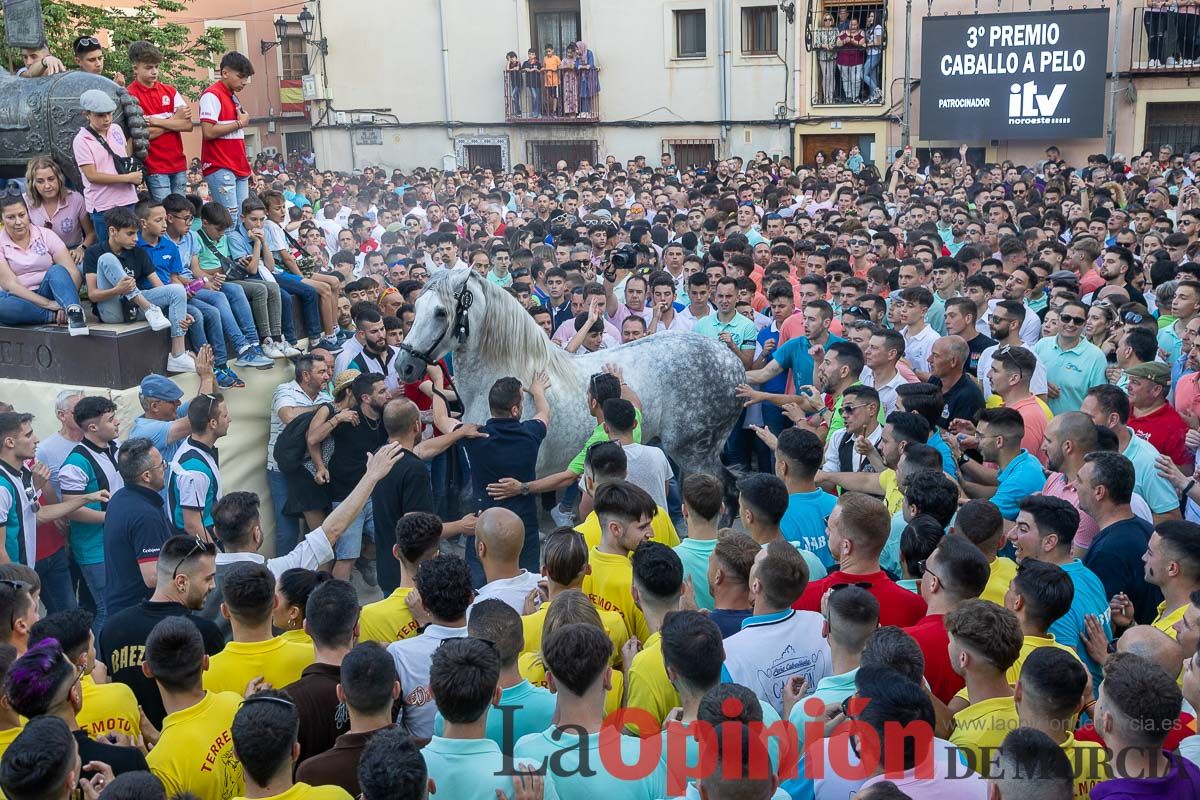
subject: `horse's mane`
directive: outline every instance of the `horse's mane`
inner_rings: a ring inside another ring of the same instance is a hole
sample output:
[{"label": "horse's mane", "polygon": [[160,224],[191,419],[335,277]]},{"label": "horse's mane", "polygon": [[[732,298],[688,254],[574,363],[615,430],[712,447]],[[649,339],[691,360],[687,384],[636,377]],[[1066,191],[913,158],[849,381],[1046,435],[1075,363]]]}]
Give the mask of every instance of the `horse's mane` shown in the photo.
[{"label": "horse's mane", "polygon": [[[543,370],[552,377],[574,379],[574,371],[570,363],[571,356],[551,342],[531,315],[504,289],[472,272],[468,277],[470,291],[483,296],[487,311],[479,326],[471,330],[469,338],[474,341],[480,358],[490,363],[507,367],[510,374],[519,375]],[[426,289],[438,292],[445,308],[452,314],[455,306],[454,296],[457,271],[444,271],[429,279]]]}]

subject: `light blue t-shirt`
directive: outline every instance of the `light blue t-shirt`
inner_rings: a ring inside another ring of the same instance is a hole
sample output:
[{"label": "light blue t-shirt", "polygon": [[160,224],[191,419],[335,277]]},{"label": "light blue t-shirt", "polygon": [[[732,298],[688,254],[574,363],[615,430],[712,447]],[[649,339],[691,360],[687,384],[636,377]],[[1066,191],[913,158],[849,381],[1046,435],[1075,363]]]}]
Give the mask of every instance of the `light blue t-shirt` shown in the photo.
[{"label": "light blue t-shirt", "polygon": [[805,724],[818,719],[806,712],[805,705],[815,697],[826,705],[834,705],[853,695],[856,690],[855,681],[858,667],[845,673],[827,676],[821,679],[812,695],[804,698],[793,706],[788,718],[789,723],[795,727],[799,741],[799,748],[802,753],[807,745]]},{"label": "light blue t-shirt", "polygon": [[1179,507],[1179,499],[1170,483],[1158,474],[1156,462],[1159,452],[1153,444],[1139,436],[1129,428],[1130,441],[1122,454],[1132,462],[1135,474],[1134,492],[1141,495],[1153,513],[1162,514]]},{"label": "light blue t-shirt", "polygon": [[1019,503],[1025,498],[1040,491],[1045,483],[1045,476],[1039,461],[1026,450],[1022,449],[1018,455],[998,474],[998,486],[996,492],[991,499],[1006,520],[1014,521],[1019,511]]},{"label": "light blue t-shirt", "polygon": [[[794,386],[799,387],[812,384],[815,364],[808,350],[813,346],[805,336],[800,336],[789,340],[776,348],[771,354],[771,359],[785,369],[791,371]],[[824,346],[827,351],[829,346],[837,342],[845,341],[841,338],[830,333]]]},{"label": "light blue t-shirt", "polygon": [[1080,638],[1081,634],[1086,630],[1084,615],[1094,615],[1100,619],[1106,638],[1112,639],[1110,603],[1100,579],[1078,559],[1073,559],[1068,563],[1060,565],[1070,578],[1074,586],[1073,600],[1067,613],[1049,626],[1048,630],[1058,642],[1073,648],[1091,674],[1093,683],[1093,693],[1097,690],[1103,677],[1103,669],[1089,655]]},{"label": "light blue t-shirt", "polygon": [[[625,780],[610,773],[600,755],[602,747],[610,759],[619,751],[622,764],[631,765],[638,763],[643,751],[643,742],[637,737],[623,736],[615,726],[604,726],[599,733],[580,735],[573,730],[562,730],[552,726],[541,732],[524,736],[514,746],[514,760],[527,760],[542,768],[553,763],[554,769],[548,771],[545,783],[548,791],[552,784],[561,798],[601,798],[605,800],[659,800],[666,797],[666,771],[661,761],[646,777],[636,781]],[[586,763],[590,774],[581,774],[581,753],[585,753]],[[461,797],[451,792],[448,797]]]},{"label": "light blue t-shirt", "polygon": [[692,580],[695,600],[698,608],[711,610],[714,606],[714,602],[707,579],[707,571],[710,557],[717,543],[717,539],[701,540],[685,538],[673,549],[682,562],[685,581],[689,576]]},{"label": "light blue t-shirt", "polygon": [[[513,686],[502,690],[499,706],[488,709],[485,737],[503,750],[506,740],[511,745],[526,735],[544,730],[551,724],[556,706],[555,696],[545,688],[532,686],[526,679]],[[445,722],[440,712],[434,717],[434,736],[443,736]]]},{"label": "light blue t-shirt", "polygon": [[787,510],[779,525],[784,537],[801,549],[815,554],[827,570],[837,563],[828,549],[827,522],[837,502],[836,497],[822,490],[818,490],[790,494]]},{"label": "light blue t-shirt", "polygon": [[[497,790],[502,790],[508,798],[514,796],[513,779],[508,773],[513,766],[520,766],[523,762],[518,759],[515,764],[506,764],[507,759],[501,752],[498,745],[489,739],[447,739],[435,734],[421,752],[427,768],[428,776],[435,784],[437,796],[467,800],[494,800]],[[546,780],[544,798],[559,797],[552,782]]]},{"label": "light blue t-shirt", "polygon": [[1060,390],[1058,398],[1048,398],[1048,405],[1054,415],[1079,410],[1087,391],[1093,386],[1106,384],[1107,361],[1103,351],[1083,338],[1071,349],[1065,350],[1060,347],[1057,336],[1040,339],[1033,347],[1033,351],[1045,367],[1048,376],[1055,376],[1052,381]]}]

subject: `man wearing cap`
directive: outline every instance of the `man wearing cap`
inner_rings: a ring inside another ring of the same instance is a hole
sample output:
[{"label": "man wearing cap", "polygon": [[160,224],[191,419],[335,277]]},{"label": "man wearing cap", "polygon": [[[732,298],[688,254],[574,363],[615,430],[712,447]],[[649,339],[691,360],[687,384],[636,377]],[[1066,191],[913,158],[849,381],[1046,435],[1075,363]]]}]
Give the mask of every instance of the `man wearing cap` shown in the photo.
[{"label": "man wearing cap", "polygon": [[1181,468],[1189,472],[1193,467],[1194,457],[1184,442],[1189,429],[1185,420],[1167,401],[1167,395],[1170,389],[1170,367],[1160,362],[1152,361],[1135,365],[1125,370],[1128,380],[1128,393],[1131,406],[1131,412],[1128,424],[1137,436],[1148,441]]},{"label": "man wearing cap", "polygon": [[[187,414],[187,404],[182,404],[183,391],[171,380],[161,375],[152,373],[142,379],[139,389],[139,400],[144,414],[135,419],[130,434],[130,438],[145,438],[150,440],[166,462],[170,463],[190,430]],[[217,391],[213,367],[211,348],[205,345],[195,358],[199,384],[198,394],[211,394]],[[165,487],[158,487],[165,503],[166,498]]]}]

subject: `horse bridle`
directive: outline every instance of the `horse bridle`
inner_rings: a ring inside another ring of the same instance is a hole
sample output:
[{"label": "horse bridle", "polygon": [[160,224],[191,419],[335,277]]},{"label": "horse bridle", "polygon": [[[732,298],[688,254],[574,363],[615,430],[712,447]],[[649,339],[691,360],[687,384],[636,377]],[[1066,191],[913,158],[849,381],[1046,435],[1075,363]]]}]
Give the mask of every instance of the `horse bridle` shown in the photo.
[{"label": "horse bridle", "polygon": [[[469,275],[462,287],[455,295],[455,310],[453,319],[449,327],[452,336],[458,340],[460,344],[465,341],[470,332],[468,312],[473,302],[473,293],[468,289]],[[443,334],[424,351],[420,351],[405,342],[400,345],[400,349],[428,365],[434,365],[437,360],[433,353],[434,349],[444,336]]]}]

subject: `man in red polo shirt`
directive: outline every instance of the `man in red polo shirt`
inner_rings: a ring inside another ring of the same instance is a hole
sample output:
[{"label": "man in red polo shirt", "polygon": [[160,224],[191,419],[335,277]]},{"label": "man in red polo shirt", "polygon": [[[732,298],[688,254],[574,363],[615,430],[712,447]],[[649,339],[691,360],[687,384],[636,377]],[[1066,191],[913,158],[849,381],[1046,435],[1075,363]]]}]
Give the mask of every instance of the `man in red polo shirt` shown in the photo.
[{"label": "man in red polo shirt", "polygon": [[140,104],[149,129],[150,139],[149,150],[144,165],[145,180],[152,198],[159,202],[170,193],[185,194],[187,190],[187,164],[181,133],[191,131],[193,126],[190,107],[174,87],[158,82],[158,68],[164,57],[152,42],[134,41],[129,48],[129,58],[134,79],[127,88]]},{"label": "man in red polo shirt", "polygon": [[811,581],[793,608],[800,610],[821,611],[821,598],[833,586],[841,584],[855,584],[867,589],[880,603],[879,625],[904,627],[915,624],[926,615],[926,603],[921,598],[893,582],[881,568],[879,558],[890,532],[890,519],[883,501],[860,492],[846,492],[838,500],[827,522],[828,548],[840,568],[820,580]]},{"label": "man in red polo shirt", "polygon": [[986,586],[990,576],[990,566],[982,552],[966,538],[958,535],[946,535],[926,561],[919,585],[919,593],[928,605],[928,613],[920,622],[903,629],[919,644],[925,659],[925,677],[934,696],[945,704],[965,685],[964,679],[953,670],[948,651],[949,639],[942,619],[966,600],[978,598]]},{"label": "man in red polo shirt", "polygon": [[1190,426],[1167,401],[1167,395],[1170,390],[1171,378],[1171,368],[1161,362],[1153,361],[1130,366],[1126,371],[1128,378],[1127,390],[1131,406],[1131,412],[1128,424],[1137,436],[1148,441],[1163,454],[1168,456],[1180,468],[1190,472],[1193,466],[1194,457],[1184,442]]},{"label": "man in red polo shirt", "polygon": [[248,178],[251,171],[245,148],[245,128],[249,122],[249,117],[237,97],[255,71],[247,56],[237,52],[228,52],[222,58],[220,64],[220,79],[206,90],[200,99],[200,120],[203,137],[201,151],[202,170],[212,198],[226,207],[235,220],[240,216],[241,204],[249,195]]}]

